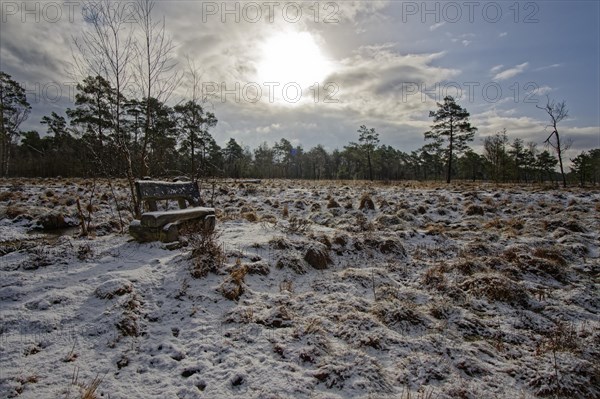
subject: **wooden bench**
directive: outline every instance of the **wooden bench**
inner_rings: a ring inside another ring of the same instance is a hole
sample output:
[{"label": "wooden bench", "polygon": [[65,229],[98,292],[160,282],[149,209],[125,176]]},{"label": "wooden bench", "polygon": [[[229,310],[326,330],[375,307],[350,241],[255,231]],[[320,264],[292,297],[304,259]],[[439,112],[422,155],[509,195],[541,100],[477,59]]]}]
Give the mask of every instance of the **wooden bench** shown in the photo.
[{"label": "wooden bench", "polygon": [[[187,226],[193,228],[213,230],[215,225],[215,209],[200,206],[201,202],[199,189],[196,183],[190,182],[136,181],[135,186],[139,200],[148,207],[148,211],[142,213],[140,220],[133,220],[128,228],[130,233],[138,242],[159,241],[167,243],[177,241],[182,227]],[[179,209],[175,209],[159,211],[157,205],[157,201],[164,201],[174,200],[178,202]]]}]

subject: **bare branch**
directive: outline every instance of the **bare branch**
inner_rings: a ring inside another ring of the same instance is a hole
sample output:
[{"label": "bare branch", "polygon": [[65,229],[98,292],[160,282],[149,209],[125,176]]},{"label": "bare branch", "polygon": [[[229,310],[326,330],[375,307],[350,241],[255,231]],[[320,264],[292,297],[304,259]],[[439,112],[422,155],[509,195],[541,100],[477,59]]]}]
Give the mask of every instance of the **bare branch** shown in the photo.
[{"label": "bare branch", "polygon": [[[572,141],[563,141],[561,145],[561,138],[559,134],[557,124],[568,117],[568,111],[564,100],[558,103],[552,100],[547,95],[547,102],[544,107],[536,105],[537,108],[546,112],[550,118],[551,123],[545,128],[552,127],[552,132],[544,142],[545,144],[550,146],[555,150],[557,154],[564,187],[566,187],[566,179],[563,166],[562,157],[562,153],[570,148]],[[551,140],[554,136],[554,141]]]}]

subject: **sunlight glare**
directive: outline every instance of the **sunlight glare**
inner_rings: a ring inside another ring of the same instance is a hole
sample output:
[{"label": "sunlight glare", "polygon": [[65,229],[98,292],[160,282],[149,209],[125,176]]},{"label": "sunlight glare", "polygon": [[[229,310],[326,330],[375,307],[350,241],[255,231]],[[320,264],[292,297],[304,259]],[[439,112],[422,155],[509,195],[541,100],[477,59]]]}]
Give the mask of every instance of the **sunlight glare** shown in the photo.
[{"label": "sunlight glare", "polygon": [[272,37],[266,41],[262,47],[262,58],[258,65],[258,76],[261,82],[276,82],[282,85],[292,82],[298,83],[304,89],[317,82],[321,83],[331,71],[330,63],[323,54],[314,37],[309,32],[287,32]]}]

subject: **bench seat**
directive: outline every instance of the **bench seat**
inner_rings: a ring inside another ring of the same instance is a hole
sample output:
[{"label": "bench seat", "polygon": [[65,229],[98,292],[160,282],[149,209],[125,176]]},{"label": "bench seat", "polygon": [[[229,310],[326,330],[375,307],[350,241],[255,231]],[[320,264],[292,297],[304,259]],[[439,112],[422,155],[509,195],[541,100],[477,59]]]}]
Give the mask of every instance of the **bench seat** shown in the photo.
[{"label": "bench seat", "polygon": [[200,207],[194,207],[190,208],[162,211],[156,211],[143,213],[140,220],[142,226],[147,227],[161,227],[169,223],[186,220],[197,219],[203,219],[211,215],[215,216],[215,212],[214,208]]}]

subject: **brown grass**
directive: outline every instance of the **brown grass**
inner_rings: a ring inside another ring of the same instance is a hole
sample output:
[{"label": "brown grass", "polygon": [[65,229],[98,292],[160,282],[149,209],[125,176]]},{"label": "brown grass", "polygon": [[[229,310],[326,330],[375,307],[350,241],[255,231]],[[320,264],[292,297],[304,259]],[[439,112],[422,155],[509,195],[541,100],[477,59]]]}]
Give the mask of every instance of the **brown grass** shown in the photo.
[{"label": "brown grass", "polygon": [[287,204],[284,204],[282,211],[282,216],[285,220],[286,219],[289,217],[289,209]]},{"label": "brown grass", "polygon": [[532,254],[536,257],[546,259],[556,263],[561,266],[567,266],[567,261],[558,249],[554,248],[536,248]]},{"label": "brown grass", "polygon": [[302,218],[293,216],[289,220],[289,224],[284,228],[287,233],[294,234],[303,234],[308,232],[311,228],[311,221],[307,219]]},{"label": "brown grass", "polygon": [[82,394],[81,399],[98,399],[96,392],[99,386],[102,381],[102,377],[96,376],[89,384],[85,385],[83,385],[84,391]]},{"label": "brown grass", "polygon": [[338,202],[333,198],[330,198],[327,204],[327,208],[329,209],[334,208],[339,208],[340,206]]},{"label": "brown grass", "polygon": [[472,204],[465,208],[465,214],[470,216],[474,215],[478,215],[483,216],[484,214],[484,208],[478,205]]},{"label": "brown grass", "polygon": [[244,212],[246,213],[242,213],[242,217],[246,220],[250,222],[254,222],[258,221],[258,217],[255,212]]},{"label": "brown grass", "polygon": [[247,266],[241,264],[241,262],[236,262],[236,266],[231,270],[229,274],[222,283],[219,288],[224,297],[230,300],[237,301],[245,291],[244,286],[244,279],[248,272]]},{"label": "brown grass", "polygon": [[193,261],[191,273],[193,277],[200,278],[205,276],[211,272],[216,273],[222,268],[226,257],[222,248],[217,241],[219,235],[213,230],[201,229],[199,233],[189,235],[189,241],[191,245],[192,249],[191,253]]},{"label": "brown grass", "polygon": [[20,198],[20,194],[18,192],[12,191],[2,191],[4,192],[0,192],[0,202],[3,202],[13,200],[17,200]]},{"label": "brown grass", "polygon": [[5,212],[7,217],[11,219],[13,219],[21,215],[23,215],[27,213],[27,209],[23,207],[16,205],[12,205],[7,207]]},{"label": "brown grass", "polygon": [[441,263],[431,267],[423,274],[422,279],[422,283],[427,286],[440,290],[444,289],[447,285],[447,279],[445,275],[448,268],[446,264]]},{"label": "brown grass", "polygon": [[485,273],[479,273],[468,279],[460,285],[460,288],[476,296],[483,296],[492,301],[499,301],[514,305],[526,305],[529,298],[527,292],[521,285],[505,276],[497,274]]},{"label": "brown grass", "polygon": [[311,266],[316,269],[321,270],[326,269],[329,264],[333,263],[331,258],[328,253],[326,245],[320,244],[322,245],[314,245],[308,248],[304,256],[304,260]]},{"label": "brown grass", "polygon": [[374,210],[375,206],[373,201],[368,193],[364,193],[360,199],[359,209],[362,210]]}]

